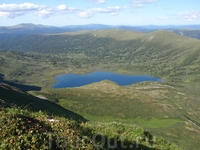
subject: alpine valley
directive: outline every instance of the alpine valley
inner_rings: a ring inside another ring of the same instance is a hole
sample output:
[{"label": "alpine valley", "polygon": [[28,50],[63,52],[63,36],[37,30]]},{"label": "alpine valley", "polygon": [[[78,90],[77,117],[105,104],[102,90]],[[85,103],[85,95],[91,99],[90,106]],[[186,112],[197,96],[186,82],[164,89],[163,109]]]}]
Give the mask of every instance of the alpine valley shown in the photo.
[{"label": "alpine valley", "polygon": [[[161,150],[187,150],[189,149],[198,150],[200,146],[200,65],[200,25],[176,26],[112,26],[97,24],[93,24],[81,26],[70,26],[58,27],[30,24],[20,24],[15,26],[0,27],[0,138],[0,149],[49,149],[49,139],[51,139],[51,149],[120,149],[124,149]],[[129,75],[143,75],[156,77],[162,79],[162,82],[140,82],[125,86],[121,86],[116,83],[109,80],[105,80],[74,88],[61,88],[55,89],[51,86],[56,82],[55,76],[69,73],[78,74],[87,74],[94,71],[113,72],[113,73]],[[94,135],[101,135],[101,138],[96,138],[94,144]],[[102,144],[104,137],[108,140]],[[74,147],[79,141],[78,147]],[[51,136],[46,133],[53,133]]]}]

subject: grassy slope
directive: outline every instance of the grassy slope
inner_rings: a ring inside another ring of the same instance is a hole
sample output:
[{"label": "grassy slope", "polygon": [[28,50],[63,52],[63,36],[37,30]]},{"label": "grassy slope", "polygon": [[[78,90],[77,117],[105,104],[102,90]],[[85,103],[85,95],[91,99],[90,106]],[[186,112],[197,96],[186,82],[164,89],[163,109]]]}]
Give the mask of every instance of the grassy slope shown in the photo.
[{"label": "grassy slope", "polygon": [[11,104],[15,104],[18,106],[35,111],[45,111],[50,115],[54,114],[55,115],[64,116],[69,118],[73,118],[77,120],[81,120],[83,121],[85,120],[83,117],[64,108],[59,105],[52,102],[48,100],[43,99],[36,97],[33,96],[16,88],[3,83],[0,83],[0,99],[1,99]]},{"label": "grassy slope", "polygon": [[4,77],[3,75],[4,80],[13,81],[18,81],[21,83],[29,85],[33,85],[38,86],[42,88],[51,87],[51,84],[55,81],[54,76],[61,73],[64,73],[65,71],[63,67],[56,67],[50,62],[48,62],[47,58],[44,57],[46,56],[34,56],[38,58],[37,59],[33,57],[32,57],[31,53],[28,57],[25,53],[21,55],[16,53],[10,52],[6,52],[8,53],[0,53],[0,60],[2,65],[0,67],[0,73],[4,75]]},{"label": "grassy slope", "polygon": [[[142,128],[135,125],[127,125],[119,123],[114,122],[106,123],[101,123],[103,122],[93,124],[89,123],[84,123],[80,124],[73,120],[68,119],[60,117],[52,116],[57,121],[51,122],[47,120],[45,112],[32,112],[27,110],[15,108],[1,108],[0,111],[1,118],[0,119],[0,149],[40,149],[45,150],[50,149],[59,149],[62,144],[62,150],[71,149],[100,149],[95,146],[99,142],[101,145],[101,140],[97,138],[93,138],[95,134],[101,134],[105,140],[110,139],[110,142],[102,143],[101,149],[108,149],[108,144],[114,145],[111,143],[116,140],[116,145],[119,149],[121,146],[125,146],[135,148],[135,146],[145,150],[158,150],[162,149],[175,150],[182,150],[177,146],[167,142],[162,139],[154,137],[149,133],[143,130]],[[56,143],[58,139],[60,144]]]},{"label": "grassy slope", "polygon": [[[90,113],[95,115],[100,114],[107,115],[111,115],[117,116],[123,118],[131,118],[139,116],[148,119],[152,116],[156,116],[158,118],[168,118],[166,117],[174,118],[178,118],[182,115],[194,114],[194,112],[199,112],[195,105],[195,98],[190,95],[183,93],[176,88],[166,85],[158,83],[153,83],[149,82],[136,84],[129,86],[121,87],[109,81],[103,81],[98,83],[95,83],[77,88],[58,89],[48,90],[43,94],[53,100],[58,99],[62,103],[66,99],[69,101],[68,104],[72,108],[80,110],[81,112]],[[187,112],[188,106],[194,109]],[[142,107],[149,108],[143,111]],[[86,105],[91,106],[86,108],[85,107]],[[130,111],[134,109],[134,113]]]},{"label": "grassy slope", "polygon": [[[87,119],[91,121],[101,121],[106,122],[115,121],[122,122],[130,124],[137,124],[149,130],[156,135],[161,137],[165,137],[169,140],[177,143],[183,146],[187,149],[192,145],[195,150],[199,147],[198,141],[199,140],[200,129],[187,119],[185,115],[199,122],[200,118],[199,119],[200,110],[195,106],[198,106],[200,102],[192,96],[186,92],[183,93],[182,89],[178,89],[164,84],[156,83],[142,83],[131,85],[132,86],[121,87],[109,81],[101,81],[103,82],[96,83],[78,88],[57,89],[49,90],[39,93],[53,100],[57,99],[59,102],[59,104],[66,108],[76,112],[82,115]],[[191,138],[187,139],[188,143],[184,142],[186,140],[186,136]]]},{"label": "grassy slope", "polygon": [[[108,138],[112,141],[116,139],[117,144],[120,148],[122,141],[124,146],[138,146],[143,149],[148,150],[154,149],[157,150],[162,149],[177,150],[182,149],[173,144],[166,142],[162,139],[154,137],[149,133],[144,130],[140,127],[135,125],[129,125],[115,122],[105,123],[101,122],[85,123],[81,123],[74,120],[74,119],[81,118],[77,115],[72,119],[72,115],[75,114],[47,100],[43,100],[39,99],[6,84],[1,83],[0,88],[0,117],[0,149],[45,149],[49,149],[49,144],[55,148],[59,146],[54,142],[60,138],[66,138],[64,142],[60,139],[60,144],[63,144],[65,148],[62,149],[75,149],[74,147],[82,149],[97,149],[94,145],[93,135],[97,134],[101,134],[103,137]],[[14,107],[12,108],[4,108],[3,103],[5,104],[5,102],[13,103],[19,106],[25,105],[32,102],[31,109],[35,111],[33,112],[24,108],[22,109]],[[47,110],[52,113],[60,116],[51,115],[51,118],[56,121],[50,122],[47,116],[49,115],[40,110]],[[103,145],[102,149],[107,149],[109,143]],[[53,143],[48,143],[50,139]],[[99,143],[97,139],[95,143]],[[64,144],[67,142],[67,145]]]},{"label": "grassy slope", "polygon": [[[58,99],[61,105],[67,108],[83,115],[90,120],[101,120],[108,121],[112,120],[131,123],[136,123],[150,130],[156,134],[165,137],[189,148],[191,144],[194,149],[199,147],[198,143],[199,129],[189,122],[183,115],[187,115],[196,121],[200,121],[198,108],[199,104],[199,65],[200,61],[199,48],[199,40],[194,39],[177,35],[170,32],[160,31],[144,34],[118,30],[107,30],[105,31],[99,31],[76,33],[52,35],[23,37],[9,41],[15,46],[10,49],[33,50],[33,45],[35,51],[40,52],[40,54],[33,52],[27,52],[24,56],[15,54],[9,52],[1,55],[1,60],[0,72],[4,74],[6,79],[12,80],[16,79],[27,84],[36,85],[45,88],[50,88],[54,81],[53,76],[60,73],[69,72],[81,73],[96,70],[106,70],[134,74],[146,74],[158,76],[164,79],[164,81],[176,85],[186,85],[189,90],[185,89],[171,88],[160,85],[158,89],[151,86],[145,90],[147,85],[138,85],[124,88],[116,86],[100,84],[75,89],[49,90],[49,94],[41,93],[53,100]],[[187,135],[190,135],[189,143],[184,141],[188,141]],[[29,43],[31,45],[25,44],[22,42]],[[7,44],[8,48],[12,45]],[[97,86],[96,90],[93,86]]]},{"label": "grassy slope", "polygon": [[[174,85],[185,86],[198,86],[199,80],[199,73],[200,53],[199,49],[200,45],[199,40],[177,35],[171,32],[165,31],[157,31],[145,34],[128,31],[118,30],[89,31],[85,31],[72,33],[66,33],[50,35],[33,35],[11,39],[8,41],[0,43],[2,50],[15,50],[32,51],[44,54],[45,58],[37,58],[41,62],[41,66],[34,63],[32,66],[37,66],[43,69],[42,73],[48,71],[51,73],[60,70],[59,72],[84,72],[96,70],[123,71],[125,71],[134,74],[146,74],[158,76],[162,78],[167,82]],[[39,75],[47,78],[46,74]],[[46,62],[42,61],[46,59]],[[57,68],[53,64],[56,64]],[[52,57],[47,57],[48,55]]]}]

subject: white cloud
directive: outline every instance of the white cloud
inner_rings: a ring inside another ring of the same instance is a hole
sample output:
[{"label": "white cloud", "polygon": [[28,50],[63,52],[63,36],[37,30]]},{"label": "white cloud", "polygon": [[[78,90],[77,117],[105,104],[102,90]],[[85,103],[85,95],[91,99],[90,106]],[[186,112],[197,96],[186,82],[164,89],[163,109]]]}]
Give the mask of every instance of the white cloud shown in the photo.
[{"label": "white cloud", "polygon": [[14,12],[27,11],[38,10],[43,8],[46,6],[42,5],[41,6],[31,3],[24,3],[22,4],[4,4],[0,5],[0,11],[3,12]]},{"label": "white cloud", "polygon": [[23,3],[21,4],[4,4],[0,5],[0,17],[7,18],[13,18],[24,15],[31,12],[40,11],[46,7],[43,5],[38,5],[31,3]]},{"label": "white cloud", "polygon": [[39,16],[39,17],[46,18],[50,16],[51,14],[51,10],[47,11],[49,10],[41,10],[35,13],[35,14]]},{"label": "white cloud", "polygon": [[71,13],[75,13],[78,12],[78,9],[77,9],[73,7],[70,7],[66,10]]},{"label": "white cloud", "polygon": [[94,16],[95,14],[104,13],[108,13],[112,14],[122,10],[119,6],[115,6],[115,7],[99,8],[92,8],[87,10],[81,11],[78,13],[78,16],[82,18],[90,18]]},{"label": "white cloud", "polygon": [[74,13],[78,11],[76,8],[72,7],[68,7],[64,4],[57,6],[55,11],[54,9],[54,13],[64,13],[62,12],[67,13]]},{"label": "white cloud", "polygon": [[9,12],[0,12],[0,17],[7,18],[11,15],[10,14]]},{"label": "white cloud", "polygon": [[61,10],[59,11],[63,11],[67,9],[66,5],[65,4],[61,4],[63,5],[60,5],[56,7],[58,11]]},{"label": "white cloud", "polygon": [[78,16],[81,18],[89,18],[93,17],[93,13],[91,11],[87,10],[88,11],[83,11],[78,13]]},{"label": "white cloud", "polygon": [[132,0],[133,6],[136,7],[142,7],[148,4],[150,4],[157,1],[158,0]]},{"label": "white cloud", "polygon": [[72,17],[70,18],[67,19],[69,20],[76,20]]},{"label": "white cloud", "polygon": [[184,11],[186,12],[179,13],[179,17],[180,16],[182,17],[188,21],[192,21],[200,19],[200,12],[196,11]]},{"label": "white cloud", "polygon": [[130,6],[125,6],[122,8],[126,9],[130,8]]},{"label": "white cloud", "polygon": [[87,0],[91,3],[96,4],[104,4],[105,2],[105,0]]},{"label": "white cloud", "polygon": [[109,15],[113,16],[118,15],[118,13],[113,12]]},{"label": "white cloud", "polygon": [[138,4],[147,4],[158,1],[156,0],[132,0],[133,3]]},{"label": "white cloud", "polygon": [[148,22],[149,23],[151,23],[155,21],[157,19],[153,18],[144,18],[146,19],[142,19]]},{"label": "white cloud", "polygon": [[7,18],[14,18],[20,16],[22,16],[26,13],[22,12],[0,12],[0,17]]},{"label": "white cloud", "polygon": [[[24,3],[20,4],[4,4],[0,5],[0,17],[7,18],[14,18],[20,16],[22,16],[28,14],[35,14],[35,15],[40,17],[45,18],[49,17],[53,15],[64,15],[72,13],[76,14],[81,18],[90,18],[97,14],[104,13],[110,14],[112,16],[117,15],[119,11],[126,9],[127,7],[124,8],[124,7],[117,6],[101,8],[92,8],[84,10],[77,9],[73,7],[68,7],[64,4],[58,6],[53,8],[45,6],[46,5],[38,5],[31,3]],[[95,0],[95,2],[98,3],[103,3],[106,1],[104,0]]]},{"label": "white cloud", "polygon": [[45,18],[50,17],[52,15],[64,14],[71,13],[76,13],[77,11],[77,9],[72,7],[66,8],[68,7],[64,4],[58,6],[54,8],[51,8],[44,5],[38,5],[31,3],[23,3],[21,4],[4,4],[0,5],[0,17],[7,18],[14,18],[16,17],[25,15],[29,13],[32,13],[40,17]]},{"label": "white cloud", "polygon": [[162,16],[157,18],[160,20],[168,20],[170,18],[167,16]]}]

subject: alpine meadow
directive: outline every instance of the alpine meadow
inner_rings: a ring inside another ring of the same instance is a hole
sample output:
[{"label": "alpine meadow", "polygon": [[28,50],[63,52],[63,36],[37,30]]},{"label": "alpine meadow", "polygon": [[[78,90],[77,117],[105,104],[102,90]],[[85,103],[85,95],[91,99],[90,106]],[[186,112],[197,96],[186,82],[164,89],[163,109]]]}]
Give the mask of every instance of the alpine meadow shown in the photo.
[{"label": "alpine meadow", "polygon": [[[0,112],[1,116],[0,120],[0,149],[105,149],[180,150],[189,149],[198,150],[200,146],[200,97],[199,93],[200,87],[200,55],[199,26],[168,26],[109,26],[97,24],[81,26],[58,27],[30,24],[20,24],[15,26],[8,26],[0,27]],[[104,80],[90,84],[78,87],[53,89],[52,86],[56,81],[55,76],[63,74],[67,74],[71,73],[84,75],[94,71],[104,71],[130,75],[146,75],[161,78],[162,82],[140,82],[125,86],[121,86],[116,83],[109,80]]]},{"label": "alpine meadow", "polygon": [[65,0],[0,0],[0,150],[200,150],[200,16],[200,0],[186,0],[180,1],[168,0]]}]

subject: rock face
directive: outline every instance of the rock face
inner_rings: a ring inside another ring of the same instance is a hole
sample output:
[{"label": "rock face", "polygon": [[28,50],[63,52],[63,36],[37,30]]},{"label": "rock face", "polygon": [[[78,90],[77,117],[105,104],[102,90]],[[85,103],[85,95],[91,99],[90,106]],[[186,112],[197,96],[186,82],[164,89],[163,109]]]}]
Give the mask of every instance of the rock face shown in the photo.
[{"label": "rock face", "polygon": [[37,97],[43,100],[49,100],[47,98],[41,95],[38,95]]}]

